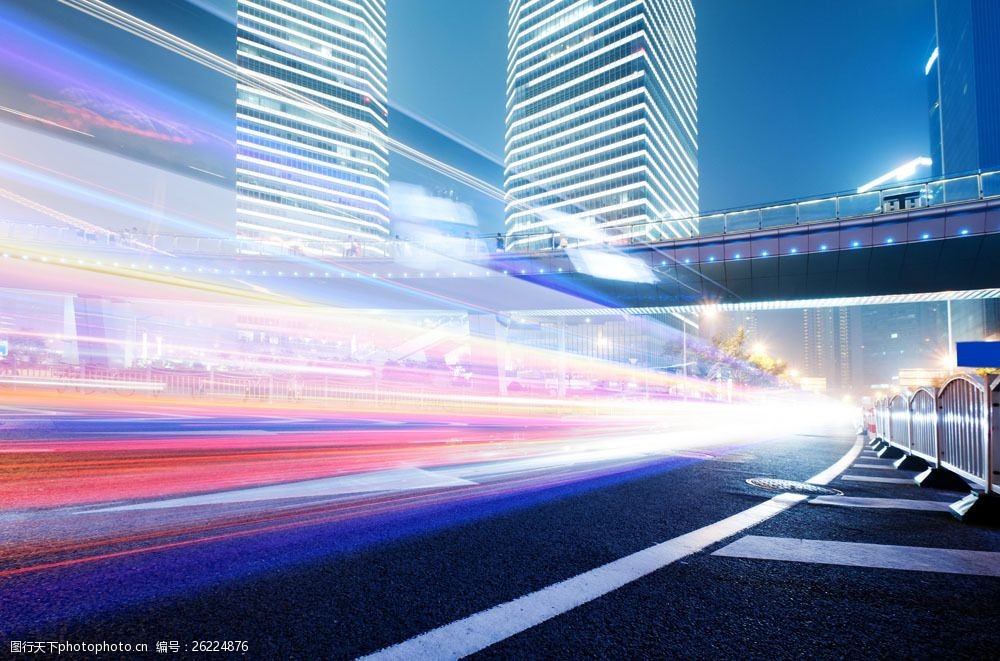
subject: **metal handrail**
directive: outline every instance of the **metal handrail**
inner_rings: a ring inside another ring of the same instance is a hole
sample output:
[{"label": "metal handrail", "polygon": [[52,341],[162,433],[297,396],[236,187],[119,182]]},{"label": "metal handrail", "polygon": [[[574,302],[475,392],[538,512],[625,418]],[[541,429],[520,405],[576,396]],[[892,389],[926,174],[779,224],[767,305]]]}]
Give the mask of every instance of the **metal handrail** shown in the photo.
[{"label": "metal handrail", "polygon": [[[731,233],[799,226],[863,217],[873,217],[915,209],[982,200],[1000,196],[1000,170],[955,177],[896,184],[862,193],[853,192],[802,199],[754,207],[707,213],[683,218],[664,218],[623,225],[595,224],[597,238],[566,237],[566,246],[560,233],[547,227],[502,237],[503,249],[497,250],[495,233],[417,240],[394,239],[388,236],[374,240],[360,236],[285,243],[249,238],[115,232],[100,228],[92,232],[70,227],[13,223],[0,223],[0,238],[15,238],[26,228],[35,228],[30,233],[52,232],[59,236],[38,238],[47,242],[57,239],[81,239],[88,243],[117,248],[141,247],[185,254],[221,255],[230,254],[258,254],[266,256],[287,256],[391,258],[407,251],[440,249],[443,243],[456,242],[470,258],[501,252],[527,253],[552,251],[565,247],[608,244],[629,246],[662,243],[664,237],[721,236]],[[526,240],[542,244],[525,250],[510,250],[511,242]]]}]

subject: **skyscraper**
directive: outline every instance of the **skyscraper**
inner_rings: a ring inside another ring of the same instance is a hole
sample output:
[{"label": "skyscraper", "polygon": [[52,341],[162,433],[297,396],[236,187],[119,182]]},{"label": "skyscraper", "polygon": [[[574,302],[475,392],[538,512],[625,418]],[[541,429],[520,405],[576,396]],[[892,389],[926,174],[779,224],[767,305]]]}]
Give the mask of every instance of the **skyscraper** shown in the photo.
[{"label": "skyscraper", "polygon": [[933,49],[925,67],[931,99],[931,154],[935,174],[949,176],[982,170],[1000,169],[1000,4],[994,0],[935,0],[935,36]]},{"label": "skyscraper", "polygon": [[506,137],[506,224],[509,248],[523,250],[551,246],[551,238],[531,237],[531,233],[585,234],[588,227],[599,226],[604,235],[622,241],[692,234],[693,224],[682,221],[647,225],[650,220],[688,218],[697,214],[698,196],[695,18],[691,0],[511,0],[509,7]]},{"label": "skyscraper", "polygon": [[807,308],[802,310],[803,326],[803,352],[802,363],[805,375],[825,379],[828,392],[842,394],[862,389],[860,360],[861,340],[860,318],[856,309],[845,307],[831,308]]},{"label": "skyscraper", "polygon": [[317,239],[382,241],[388,234],[387,62],[385,0],[237,0],[237,63],[243,75],[237,86],[237,235],[298,245]]}]

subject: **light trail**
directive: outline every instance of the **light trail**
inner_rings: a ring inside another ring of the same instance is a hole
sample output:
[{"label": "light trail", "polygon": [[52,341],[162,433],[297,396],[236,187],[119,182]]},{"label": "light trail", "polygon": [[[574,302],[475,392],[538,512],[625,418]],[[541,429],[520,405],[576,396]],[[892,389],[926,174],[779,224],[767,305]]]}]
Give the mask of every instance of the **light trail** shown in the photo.
[{"label": "light trail", "polygon": [[34,115],[18,111],[4,106],[0,106],[0,111],[6,112],[13,115],[36,122],[51,126],[85,136],[93,138],[93,135],[53,121]]}]

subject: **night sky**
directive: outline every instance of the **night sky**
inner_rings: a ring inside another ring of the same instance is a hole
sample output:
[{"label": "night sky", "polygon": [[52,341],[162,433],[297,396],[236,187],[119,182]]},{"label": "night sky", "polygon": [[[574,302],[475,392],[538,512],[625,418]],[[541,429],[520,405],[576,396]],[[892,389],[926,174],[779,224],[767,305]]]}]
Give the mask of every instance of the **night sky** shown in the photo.
[{"label": "night sky", "polygon": [[[929,151],[927,94],[923,70],[934,30],[931,0],[695,0],[698,59],[701,207],[706,211],[851,189],[904,162]],[[503,153],[503,130],[507,4],[505,0],[388,0],[390,51],[390,94],[396,103],[429,118],[498,156]]]},{"label": "night sky", "polygon": [[[928,103],[923,68],[930,49],[933,26],[932,0],[695,0],[697,27],[701,209],[708,211],[851,189],[904,162],[929,152]],[[507,0],[388,0],[390,95],[392,103],[423,117],[500,159],[503,151]],[[0,0],[0,7],[9,18],[30,7],[36,18],[47,17],[53,40],[68,33],[101,56],[118,57],[109,81],[133,79],[137,98],[150,98],[149,89],[169,96],[174,116],[187,116],[200,131],[210,124],[231,122],[232,86],[217,75],[191,71],[193,66],[124,34],[115,39],[110,28],[50,0],[27,6],[13,0]],[[116,4],[220,54],[234,54],[235,0],[167,0],[153,5],[143,0],[115,0]],[[195,119],[203,106],[215,108],[210,119]],[[57,60],[59,54],[41,49],[48,59]]]}]

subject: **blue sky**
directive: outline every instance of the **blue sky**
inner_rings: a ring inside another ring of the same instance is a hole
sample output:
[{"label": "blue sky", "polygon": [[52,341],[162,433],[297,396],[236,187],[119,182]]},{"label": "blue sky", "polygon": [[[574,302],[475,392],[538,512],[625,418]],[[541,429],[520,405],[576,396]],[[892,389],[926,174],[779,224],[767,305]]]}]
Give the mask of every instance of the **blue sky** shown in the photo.
[{"label": "blue sky", "polygon": [[[927,83],[922,69],[930,49],[933,21],[932,0],[695,0],[697,20],[701,208],[707,211],[851,189],[906,161],[929,152]],[[507,0],[388,0],[390,91],[392,101],[499,157],[503,151]],[[235,0],[161,0],[154,5],[145,0],[114,0],[118,4],[221,53],[232,54]],[[194,83],[187,69],[159,65],[153,47],[128,38],[103,42],[110,29],[51,1],[29,6],[64,29],[74,29],[94,46],[117,54],[127,42],[132,63],[142,62],[165,83],[197,88],[216,105],[231,107],[231,88]]]},{"label": "blue sky", "polygon": [[[927,91],[923,71],[933,32],[932,0],[695,0],[698,34],[701,209],[711,210],[851,189],[908,160],[929,152]],[[507,0],[388,0],[390,95],[396,103],[446,127],[487,151],[502,155]]]}]

